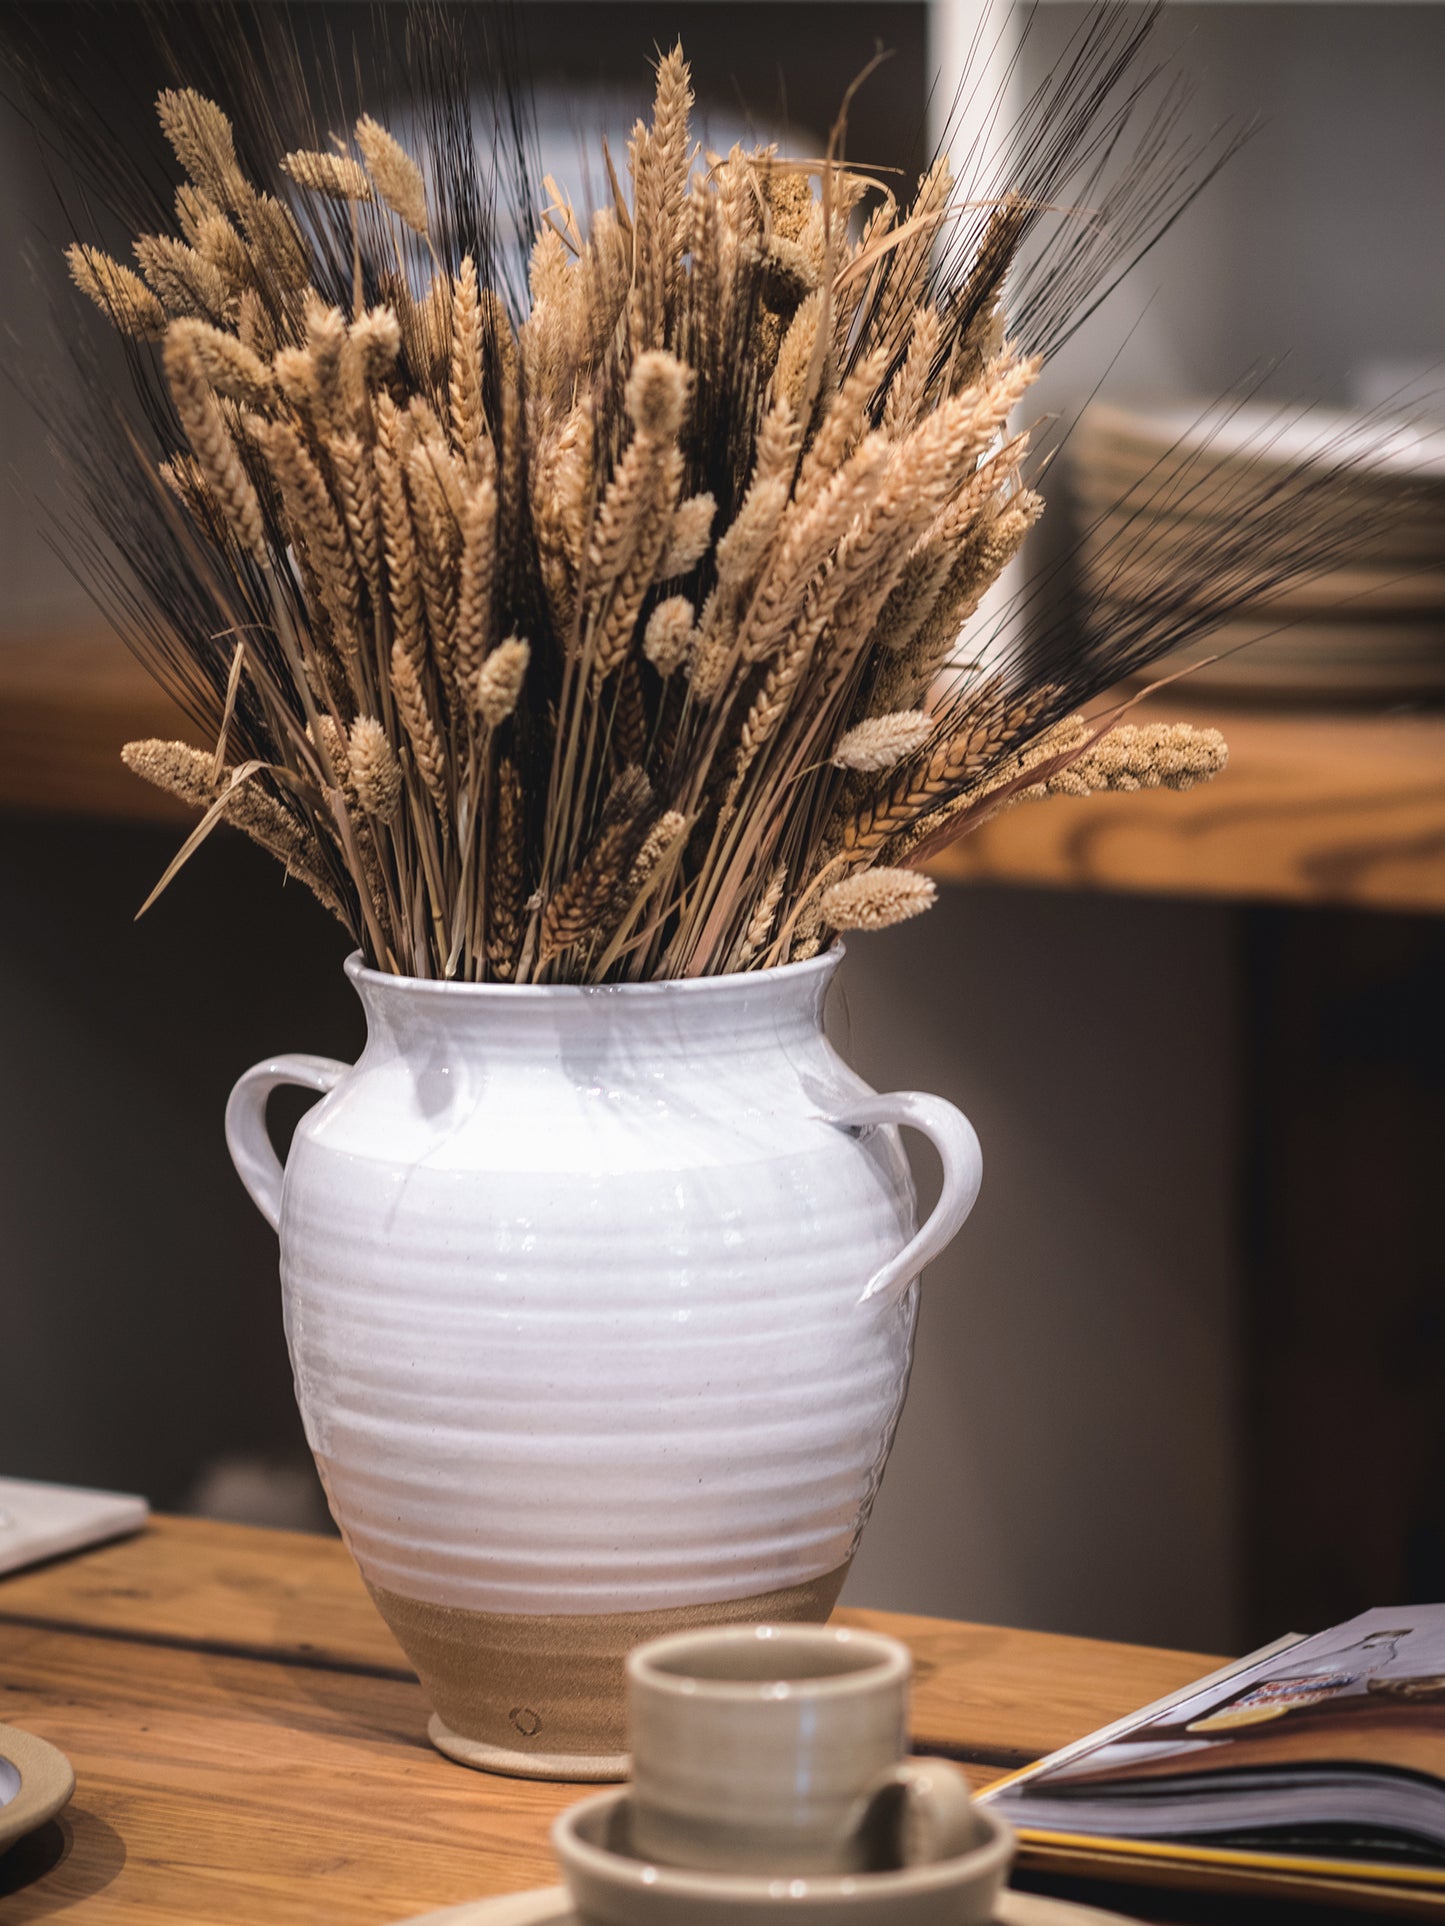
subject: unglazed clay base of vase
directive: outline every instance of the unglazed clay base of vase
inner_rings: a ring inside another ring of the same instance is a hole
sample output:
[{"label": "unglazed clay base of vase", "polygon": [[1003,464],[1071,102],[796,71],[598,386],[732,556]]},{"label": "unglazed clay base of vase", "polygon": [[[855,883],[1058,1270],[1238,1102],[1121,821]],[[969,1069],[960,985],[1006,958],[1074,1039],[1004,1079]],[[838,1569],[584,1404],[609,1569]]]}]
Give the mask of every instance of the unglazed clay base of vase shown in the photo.
[{"label": "unglazed clay base of vase", "polygon": [[428,1725],[429,1738],[449,1758],[476,1768],[515,1776],[600,1783],[623,1779],[627,1773],[624,1660],[632,1647],[667,1633],[715,1625],[826,1621],[848,1575],[848,1564],[787,1589],[704,1605],[593,1615],[492,1614],[429,1604],[370,1585],[373,1600],[417,1672],[436,1714]]},{"label": "unglazed clay base of vase", "polygon": [[518,1750],[497,1747],[453,1733],[438,1714],[432,1714],[427,1725],[427,1736],[442,1754],[454,1761],[480,1771],[511,1777],[582,1784],[608,1784],[626,1780],[630,1762],[627,1753],[595,1756],[572,1754],[525,1753]]}]

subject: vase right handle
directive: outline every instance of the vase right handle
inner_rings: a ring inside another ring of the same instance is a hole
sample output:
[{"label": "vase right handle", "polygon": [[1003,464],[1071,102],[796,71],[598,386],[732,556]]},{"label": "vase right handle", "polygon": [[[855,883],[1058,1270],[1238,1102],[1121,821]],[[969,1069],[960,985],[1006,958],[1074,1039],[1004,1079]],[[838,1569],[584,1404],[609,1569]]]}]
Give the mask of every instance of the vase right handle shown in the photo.
[{"label": "vase right handle", "polygon": [[866,1096],[832,1114],[831,1121],[844,1126],[895,1125],[916,1128],[931,1140],[942,1163],[942,1185],[938,1201],[926,1221],[898,1254],[875,1272],[859,1298],[860,1304],[895,1300],[950,1243],[972,1211],[982,1181],[982,1154],[977,1134],[964,1114],[943,1098],[918,1092],[897,1092]]},{"label": "vase right handle", "polygon": [[266,1123],[266,1105],[271,1092],[280,1085],[292,1084],[323,1093],[331,1091],[350,1067],[343,1062],[315,1055],[293,1054],[271,1059],[253,1066],[238,1080],[228,1099],[225,1116],[226,1142],[237,1172],[251,1199],[274,1230],[279,1227],[284,1170],[270,1139]]}]

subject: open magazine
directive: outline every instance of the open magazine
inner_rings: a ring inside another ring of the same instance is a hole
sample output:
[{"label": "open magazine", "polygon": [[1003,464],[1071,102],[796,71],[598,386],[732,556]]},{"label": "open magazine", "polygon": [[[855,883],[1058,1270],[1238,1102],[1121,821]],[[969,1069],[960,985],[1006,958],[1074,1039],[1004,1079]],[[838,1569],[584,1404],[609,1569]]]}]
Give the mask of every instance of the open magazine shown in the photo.
[{"label": "open magazine", "polygon": [[1376,1609],[1312,1638],[1291,1637],[1030,1767],[984,1795],[1025,1837],[1114,1853],[1143,1852],[1171,1862],[1303,1869],[1445,1891],[1445,1605]]}]

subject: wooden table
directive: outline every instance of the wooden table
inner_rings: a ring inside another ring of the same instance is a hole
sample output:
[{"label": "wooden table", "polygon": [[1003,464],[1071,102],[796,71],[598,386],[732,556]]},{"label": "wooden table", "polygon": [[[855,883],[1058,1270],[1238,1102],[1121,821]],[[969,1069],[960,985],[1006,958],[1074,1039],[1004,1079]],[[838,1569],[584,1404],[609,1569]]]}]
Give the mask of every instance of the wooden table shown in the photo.
[{"label": "wooden table", "polygon": [[[67,1920],[131,1922],[387,1922],[472,1897],[553,1882],[547,1827],[578,1789],[477,1775],[445,1761],[427,1745],[421,1693],[339,1543],[321,1538],[163,1517],[138,1537],[0,1580],[0,1718],[55,1742],[75,1764],[78,1791],[64,1816],[0,1858],[0,1919],[13,1926],[63,1913]],[[889,1614],[843,1611],[838,1617],[904,1637],[916,1657],[914,1728],[922,1747],[959,1757],[979,1784],[1198,1676],[1218,1662],[1200,1656]],[[1107,1901],[1152,1918],[1243,1919],[1241,1901],[1114,1892]]]}]

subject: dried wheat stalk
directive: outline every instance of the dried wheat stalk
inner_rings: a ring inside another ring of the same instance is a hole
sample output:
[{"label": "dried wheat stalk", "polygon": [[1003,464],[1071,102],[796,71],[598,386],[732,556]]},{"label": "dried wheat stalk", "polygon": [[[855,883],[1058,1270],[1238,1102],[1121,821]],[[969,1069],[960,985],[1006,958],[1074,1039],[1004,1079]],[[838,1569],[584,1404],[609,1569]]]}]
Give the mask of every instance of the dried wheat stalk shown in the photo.
[{"label": "dried wheat stalk", "polygon": [[[1041,364],[1030,342],[1005,339],[1003,289],[1021,241],[1109,108],[1105,39],[1058,92],[1055,146],[976,214],[940,157],[909,204],[888,200],[848,225],[867,180],[834,159],[792,164],[768,149],[702,157],[690,134],[691,74],[679,48],[659,60],[653,113],[628,144],[628,182],[585,227],[551,182],[511,283],[485,284],[504,244],[449,255],[467,193],[466,157],[422,153],[364,112],[332,153],[303,133],[262,184],[247,177],[230,117],[197,89],[168,90],[157,109],[185,179],[136,244],[137,271],[84,244],[69,251],[75,283],[127,336],[159,344],[176,423],[157,483],[193,524],[160,625],[168,665],[217,731],[217,751],[131,744],[129,766],[271,847],[332,909],[375,964],[404,973],[506,982],[624,979],[762,967],[815,953],[834,930],[883,928],[928,908],[934,885],[909,866],[945,834],[1020,796],[1203,781],[1223,765],[1223,746],[1203,735],[1070,722],[1074,707],[1182,636],[1173,616],[1117,645],[1064,640],[959,667],[959,635],[1040,511],[1013,421]],[[1066,299],[1082,303],[1089,279],[1071,255]]]}]

